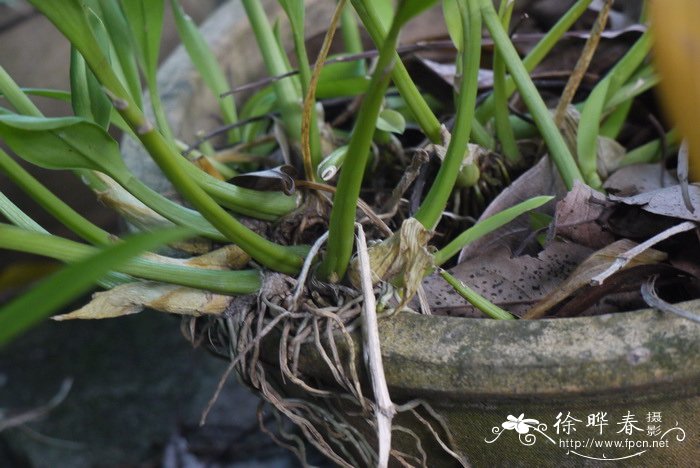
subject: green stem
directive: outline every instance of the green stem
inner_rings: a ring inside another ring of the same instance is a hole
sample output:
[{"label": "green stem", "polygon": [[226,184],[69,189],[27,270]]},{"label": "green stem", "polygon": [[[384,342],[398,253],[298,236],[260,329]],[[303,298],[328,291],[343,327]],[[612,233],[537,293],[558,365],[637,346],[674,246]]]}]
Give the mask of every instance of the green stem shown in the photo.
[{"label": "green stem", "polygon": [[184,158],[179,157],[177,162],[195,181],[205,191],[218,202],[234,212],[259,219],[271,221],[289,213],[298,207],[297,197],[285,195],[281,192],[263,192],[239,187],[215,178],[195,166]]},{"label": "green stem", "polygon": [[[289,274],[297,273],[303,261],[301,257],[291,249],[274,243],[260,236],[232,217],[209,196],[192,178],[188,169],[178,163],[180,156],[175,149],[174,144],[169,143],[149,122],[125,89],[117,76],[110,67],[100,48],[91,41],[77,41],[80,45],[81,53],[98,79],[109,93],[116,109],[134,131],[141,142],[156,163],[178,191],[191,203],[196,210],[231,241],[238,245],[255,259],[269,268]],[[71,29],[62,29],[69,39],[73,39]]]},{"label": "green stem", "polygon": [[495,44],[499,49],[508,69],[516,84],[525,103],[529,109],[549,149],[550,155],[558,169],[561,176],[567,188],[571,189],[575,180],[584,180],[564,139],[554,123],[551,115],[537,89],[530,78],[528,72],[504,29],[490,0],[469,0],[474,7],[480,9],[485,24],[491,34]]},{"label": "green stem", "polygon": [[24,230],[49,234],[46,230],[33,219],[27,215],[16,205],[0,190],[0,214],[4,216],[11,223],[21,229]]},{"label": "green stem", "polygon": [[446,271],[442,270],[441,269],[440,274],[455,290],[457,292],[471,304],[485,314],[494,319],[501,320],[516,320],[515,316],[495,305],[483,297]]},{"label": "green stem", "polygon": [[[212,270],[172,264],[160,263],[143,258],[136,258],[129,261],[122,267],[118,271],[141,278],[156,281],[175,284],[227,294],[247,294],[257,291],[260,286],[260,279],[259,274],[256,270],[238,271],[232,271]],[[45,256],[70,263],[82,260],[98,252],[98,248],[89,246],[48,234],[31,232],[12,226],[0,224],[0,248],[25,252]]]},{"label": "green stem", "polygon": [[435,265],[439,266],[443,264],[459,252],[465,246],[507,224],[519,216],[530,210],[537,208],[552,200],[552,196],[537,196],[506,209],[483,220],[466,230],[439,251],[435,253],[434,258]]},{"label": "green stem", "polygon": [[[259,0],[242,0],[243,5],[257,41],[268,72],[271,76],[280,76],[290,72],[283,50],[279,47],[273,31],[269,23],[265,12]],[[294,141],[298,141],[301,134],[301,107],[302,97],[292,79],[282,79],[276,81],[273,85],[288,136]]]},{"label": "green stem", "polygon": [[463,74],[460,85],[456,116],[453,131],[444,160],[432,185],[425,199],[414,216],[427,229],[433,229],[440,219],[458,176],[467,148],[473,120],[477,93],[481,51],[481,19],[477,9],[460,1],[459,4],[462,18],[463,39],[462,52]]},{"label": "green stem", "polygon": [[[345,52],[349,54],[357,54],[364,51],[358,23],[354,11],[350,5],[346,5],[342,12],[341,21],[341,31]],[[364,76],[366,73],[366,67],[363,60],[359,60],[355,62],[357,65],[356,76]]]},{"label": "green stem", "polygon": [[[436,144],[442,144],[442,125],[432,111],[411,78],[397,53],[393,52],[395,64],[392,74],[392,80],[409,107],[419,125],[430,141]],[[382,25],[371,1],[365,0],[351,0],[352,4],[373,41],[379,48],[387,36],[386,30]]]},{"label": "green stem", "polygon": [[[588,8],[592,0],[578,0],[578,2],[571,7],[523,59],[523,64],[528,72],[531,72],[545,57],[559,41],[564,34],[568,31],[575,22]],[[495,97],[493,94],[482,103],[476,111],[477,119],[481,122],[486,122],[494,115]],[[516,88],[515,82],[512,77],[508,77],[505,86],[506,94],[506,98],[510,97]]]},{"label": "green stem", "polygon": [[630,151],[624,156],[620,166],[649,163],[657,161],[661,159],[665,156],[661,151],[666,150],[666,155],[676,150],[679,143],[678,132],[674,129],[667,133],[664,139],[665,149],[660,139],[654,140]]},{"label": "green stem", "polygon": [[266,266],[282,272],[291,274],[296,273],[301,266],[302,259],[291,251],[260,236],[232,217],[211,198],[195,181],[191,176],[189,171],[176,161],[181,156],[174,152],[172,147],[159,133],[149,126],[143,114],[132,104],[121,108],[120,112],[129,125],[135,130],[140,140],[159,167],[178,190],[208,221],[229,239],[237,244],[254,258]]},{"label": "green stem", "polygon": [[[496,133],[499,139],[503,152],[510,163],[515,164],[521,159],[520,152],[517,145],[512,127],[509,120],[508,99],[506,88],[506,70],[505,63],[498,48],[494,51],[493,66],[493,74],[494,78],[493,93],[495,104],[494,110],[495,114]],[[513,9],[514,3],[503,0],[501,4],[499,15],[502,19],[502,23],[505,30],[508,30]]]},{"label": "green stem", "polygon": [[156,76],[155,76],[150,79],[147,79],[147,86],[151,103],[152,110],[153,110],[158,129],[167,141],[174,143],[174,139],[170,125],[166,115],[158,89]]},{"label": "green stem", "polygon": [[42,113],[19,87],[16,83],[0,64],[0,92],[20,114],[41,117]]},{"label": "green stem", "polygon": [[0,170],[5,173],[8,177],[43,208],[63,224],[82,238],[95,245],[107,245],[112,243],[112,238],[110,234],[92,223],[69,206],[56,196],[24,169],[6,153],[0,149]]},{"label": "green stem", "polygon": [[350,141],[344,166],[339,179],[331,213],[327,251],[320,270],[321,275],[333,281],[339,281],[344,275],[351,257],[354,237],[355,213],[362,181],[369,155],[376,124],[389,83],[396,57],[395,50],[401,25],[395,21],[382,45],[376,67],[356,120],[356,124]]}]

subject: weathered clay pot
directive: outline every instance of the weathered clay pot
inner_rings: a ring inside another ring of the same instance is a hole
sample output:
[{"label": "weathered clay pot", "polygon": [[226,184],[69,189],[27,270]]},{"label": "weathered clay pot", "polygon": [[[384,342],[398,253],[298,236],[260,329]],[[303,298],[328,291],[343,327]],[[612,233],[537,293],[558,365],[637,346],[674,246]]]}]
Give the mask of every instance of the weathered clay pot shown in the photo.
[{"label": "weathered clay pot", "polygon": [[[531,321],[500,321],[402,314],[380,321],[381,344],[386,375],[393,400],[399,402],[417,398],[425,399],[447,422],[458,447],[476,467],[507,466],[697,466],[700,453],[697,418],[700,414],[700,325],[678,317],[650,310],[586,318]],[[197,130],[215,128],[216,106],[182,50],[178,50],[164,65],[159,75],[166,108],[176,134],[189,141]],[[261,60],[239,3],[225,4],[202,28],[235,83],[247,83],[260,74]],[[127,162],[139,175],[163,192],[169,188],[148,158],[131,143],[125,143]],[[301,370],[324,380],[312,351],[302,355]],[[430,466],[446,466],[452,462],[426,440]],[[320,1],[308,11],[327,19],[334,2]],[[324,28],[325,21],[310,21],[310,34]],[[604,412],[603,425],[588,425],[589,419]],[[681,305],[700,314],[700,300]],[[528,421],[502,424],[523,414]]]}]

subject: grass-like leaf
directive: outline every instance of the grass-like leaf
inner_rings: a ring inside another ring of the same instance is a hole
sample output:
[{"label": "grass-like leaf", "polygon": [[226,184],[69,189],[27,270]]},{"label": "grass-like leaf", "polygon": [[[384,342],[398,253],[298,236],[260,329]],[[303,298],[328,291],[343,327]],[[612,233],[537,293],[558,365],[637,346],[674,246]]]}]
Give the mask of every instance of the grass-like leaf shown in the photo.
[{"label": "grass-like leaf", "polygon": [[121,243],[105,249],[83,261],[67,267],[54,274],[27,293],[0,309],[0,345],[3,345],[38,322],[88,291],[103,276],[142,252],[185,237],[192,232],[181,228],[136,235]]},{"label": "grass-like leaf", "polygon": [[137,60],[137,55],[134,42],[132,40],[131,31],[123,12],[118,2],[114,0],[98,0],[104,24],[120,68],[127,88],[132,98],[139,108],[143,108],[141,81],[138,69]]},{"label": "grass-like leaf", "polygon": [[[178,0],[171,0],[171,3],[177,29],[182,42],[186,49],[190,58],[207,86],[216,97],[225,123],[230,124],[235,123],[238,119],[234,96],[230,95],[222,97],[230,88],[228,81],[216,58],[194,22],[185,12]],[[229,132],[229,142],[240,141],[240,131],[237,127]]]},{"label": "grass-like leaf", "polygon": [[[134,277],[175,284],[227,294],[253,293],[260,287],[259,271],[255,270],[239,270],[231,271],[194,267],[175,263],[158,257],[146,258],[139,257],[128,261],[117,270]],[[97,251],[97,248],[56,236],[22,230],[13,226],[0,224],[0,247],[49,257],[69,263],[80,261]]]},{"label": "grass-like leaf", "polygon": [[549,196],[537,196],[513,206],[483,220],[466,230],[452,241],[446,246],[435,254],[435,265],[441,265],[459,252],[464,247],[470,243],[486,235],[507,224],[519,216],[527,212],[537,208],[551,201],[555,197]]},{"label": "grass-like leaf", "polygon": [[597,172],[598,139],[600,131],[600,124],[607,94],[609,81],[603,81],[603,86],[598,86],[594,90],[588,97],[581,113],[576,142],[579,167],[587,184],[594,188],[598,189],[603,185]]},{"label": "grass-like leaf", "polygon": [[495,305],[470,288],[446,271],[442,270],[441,269],[440,274],[455,290],[459,294],[475,307],[485,314],[494,319],[501,320],[515,320],[516,317],[503,309]]}]

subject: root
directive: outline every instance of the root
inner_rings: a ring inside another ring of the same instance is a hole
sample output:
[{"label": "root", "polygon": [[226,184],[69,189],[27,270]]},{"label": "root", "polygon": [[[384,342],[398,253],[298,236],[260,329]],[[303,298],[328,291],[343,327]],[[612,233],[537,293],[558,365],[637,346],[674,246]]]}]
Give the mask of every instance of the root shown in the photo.
[{"label": "root", "polygon": [[[268,274],[258,295],[238,298],[222,318],[191,318],[182,327],[192,343],[203,342],[213,352],[229,359],[230,363],[202,417],[203,422],[231,373],[235,370],[240,380],[263,398],[264,404],[258,411],[260,427],[278,444],[294,452],[304,466],[308,466],[306,443],[310,444],[336,465],[347,467],[398,464],[404,466],[430,466],[427,444],[439,448],[463,466],[468,466],[464,457],[458,453],[444,421],[421,400],[398,406],[391,402],[381,366],[377,370],[376,359],[381,364],[375,314],[375,336],[370,347],[358,341],[357,334],[352,334],[360,325],[364,308],[374,310],[375,296],[386,296],[388,285],[384,284],[363,294],[352,289],[319,283],[308,274],[312,265],[309,259],[299,280],[275,273]],[[362,347],[364,356],[373,355],[370,373],[374,398],[365,396],[361,382],[362,363],[356,362],[358,345]],[[263,409],[269,409],[276,418],[277,428],[264,425]],[[391,432],[401,433],[403,443],[400,448],[391,445]],[[425,426],[423,439],[407,426],[406,418],[413,421],[411,428]],[[392,424],[392,415],[397,411],[403,413],[400,425]],[[304,374],[312,362],[315,378]],[[322,239],[312,250],[310,257],[321,247]],[[289,423],[296,427],[298,434],[288,431]],[[363,318],[362,329],[367,331],[368,324]]]}]

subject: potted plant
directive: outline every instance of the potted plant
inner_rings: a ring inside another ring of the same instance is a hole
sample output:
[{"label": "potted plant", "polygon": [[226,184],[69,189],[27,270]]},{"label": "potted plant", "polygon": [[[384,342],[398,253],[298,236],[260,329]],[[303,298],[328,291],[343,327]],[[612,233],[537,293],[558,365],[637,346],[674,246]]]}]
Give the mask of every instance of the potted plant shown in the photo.
[{"label": "potted plant", "polygon": [[[102,198],[142,231],[175,224],[184,227],[119,242],[69,210],[1,153],[2,169],[95,248],[42,234],[27,216],[5,201],[2,212],[18,227],[2,226],[1,245],[77,263],[10,306],[0,316],[4,339],[28,323],[27,309],[41,315],[99,278],[109,289],[72,316],[95,318],[124,315],[148,307],[184,315],[191,340],[206,340],[214,351],[232,360],[231,367],[279,413],[298,426],[306,439],[339,465],[362,466],[374,464],[552,466],[638,457],[648,463],[684,465],[696,450],[688,432],[698,405],[698,327],[686,318],[650,310],[563,319],[521,320],[486,299],[441,268],[468,244],[551,200],[545,192],[507,208],[445,241],[430,239],[457,185],[474,197],[492,167],[524,165],[519,136],[534,132],[546,148],[566,191],[577,181],[601,187],[599,136],[619,133],[633,97],[656,82],[646,59],[650,45],[646,32],[586,97],[573,140],[554,121],[567,118],[572,91],[553,117],[528,74],[591,2],[579,0],[523,60],[506,34],[513,3],[503,2],[498,13],[486,0],[445,1],[446,22],[457,51],[455,117],[449,129],[438,120],[395,54],[400,30],[434,3],[405,0],[392,11],[390,2],[317,2],[279,1],[289,26],[274,30],[261,2],[250,0],[224,7],[204,29],[218,60],[176,3],[172,1],[178,26],[190,58],[181,51],[161,70],[161,83],[156,82],[157,45],[163,2],[48,2],[31,2],[67,36],[74,47],[71,101],[78,118],[42,118],[25,93],[4,73],[0,89],[13,108],[0,114],[0,136],[19,156],[46,167],[75,169]],[[410,139],[399,140],[408,118],[441,161],[412,213],[391,194],[394,185],[406,190],[418,173],[404,152]],[[424,284],[454,290],[492,320],[426,315],[441,297],[421,290]],[[495,47],[493,95],[476,105],[483,28],[488,30]],[[248,83],[265,74],[276,78],[237,108],[222,70],[233,70],[235,83]],[[362,95],[349,106],[350,124],[330,127],[316,102]],[[197,131],[211,127],[212,109],[217,109],[226,124],[218,152]],[[350,59],[323,68],[339,23]],[[397,210],[385,220],[359,199],[361,188],[372,187],[377,203]],[[365,64],[357,17],[378,47],[371,69]],[[516,87],[535,125],[509,114],[508,99]],[[325,36],[314,68],[303,39],[317,28]],[[131,135],[121,154],[105,130],[111,123]],[[504,155],[490,166],[484,165],[470,141]],[[127,260],[157,243],[171,243],[170,257],[146,254]],[[661,144],[653,142],[626,156],[628,160],[650,158]],[[594,52],[606,9],[596,23],[585,51]],[[299,71],[295,75],[281,44],[291,43]],[[390,187],[377,187],[365,173],[370,165]],[[192,210],[161,196],[177,192]],[[149,98],[142,101],[138,68],[145,78]],[[287,442],[303,457],[305,447],[292,435]],[[447,282],[439,283],[421,281],[434,270]],[[386,98],[391,82],[402,99]],[[364,229],[379,243],[366,246]],[[576,71],[586,70],[585,53]]]}]

